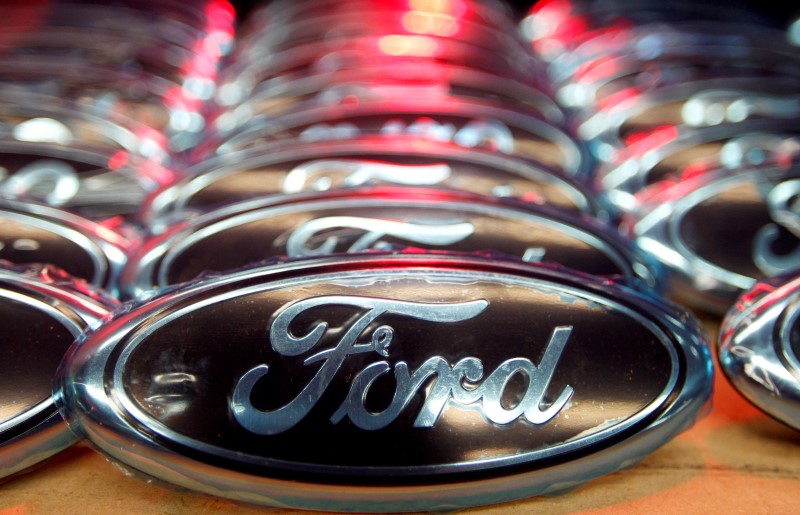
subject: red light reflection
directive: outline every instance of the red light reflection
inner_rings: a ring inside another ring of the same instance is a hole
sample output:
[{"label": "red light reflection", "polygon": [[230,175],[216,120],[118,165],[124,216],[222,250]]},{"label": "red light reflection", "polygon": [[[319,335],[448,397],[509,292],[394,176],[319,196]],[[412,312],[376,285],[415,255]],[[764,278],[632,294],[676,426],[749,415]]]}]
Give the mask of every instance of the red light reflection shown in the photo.
[{"label": "red light reflection", "polygon": [[680,173],[680,180],[686,180],[694,178],[704,174],[711,171],[712,167],[707,163],[702,162],[698,161],[699,162],[694,162],[684,167],[684,168]]},{"label": "red light reflection", "polygon": [[409,0],[408,4],[411,11],[418,11],[428,13],[435,13],[449,15],[458,18],[463,17],[466,12],[467,6],[463,0]]},{"label": "red light reflection", "polygon": [[679,129],[674,125],[662,125],[646,131],[633,133],[625,138],[625,142],[627,149],[627,153],[629,157],[640,157],[650,150],[664,146],[675,140],[679,137],[680,133]]},{"label": "red light reflection", "polygon": [[108,161],[107,165],[109,170],[117,170],[121,168],[128,163],[129,159],[129,155],[127,151],[121,150],[111,156]]},{"label": "red light reflection", "polygon": [[438,42],[433,38],[425,36],[391,35],[387,35],[381,37],[378,41],[378,46],[381,52],[387,55],[394,56],[405,56],[428,57],[434,56],[438,52],[439,48]]},{"label": "red light reflection", "polygon": [[635,87],[628,87],[630,88],[625,88],[609,95],[603,98],[598,101],[598,108],[603,111],[611,111],[613,107],[618,106],[624,103],[628,103],[630,105],[631,102],[635,103],[641,94],[640,90]]},{"label": "red light reflection", "polygon": [[428,34],[437,36],[448,37],[455,35],[459,29],[459,23],[453,16],[419,11],[409,11],[402,16],[402,26],[409,32],[417,34]]}]

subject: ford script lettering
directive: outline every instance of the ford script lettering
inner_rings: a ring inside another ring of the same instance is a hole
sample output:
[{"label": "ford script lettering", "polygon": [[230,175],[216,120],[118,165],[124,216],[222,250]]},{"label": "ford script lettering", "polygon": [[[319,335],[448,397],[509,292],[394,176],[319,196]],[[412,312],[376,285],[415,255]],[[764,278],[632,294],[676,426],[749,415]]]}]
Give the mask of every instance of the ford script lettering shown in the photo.
[{"label": "ford script lettering", "polygon": [[[427,165],[410,165],[351,159],[349,160],[318,160],[300,164],[287,173],[283,186],[283,193],[294,193],[304,191],[327,191],[335,184],[340,184],[340,187],[354,187],[374,183],[383,183],[412,186],[429,186],[439,184],[448,179],[452,174],[452,168],[447,163],[438,163]],[[344,176],[334,181],[332,177]]]},{"label": "ford script lettering", "polygon": [[657,286],[659,276],[643,255],[607,227],[551,209],[519,204],[509,200],[493,200],[462,193],[381,187],[298,195],[284,199],[267,198],[231,206],[173,226],[142,244],[140,251],[131,255],[122,278],[123,289],[132,296],[153,288],[190,280],[205,271],[226,271],[274,257],[303,257],[371,251],[396,251],[416,249],[504,255],[530,262],[551,262],[596,275],[615,275]]},{"label": "ford script lettering", "polygon": [[759,277],[781,274],[800,265],[800,220],[797,202],[800,183],[795,177],[798,169],[767,165],[739,170],[735,174],[723,168],[687,178],[673,185],[661,184],[654,186],[652,195],[631,218],[636,220],[631,226],[641,247],[652,250],[651,254],[672,271],[674,294],[684,302],[722,315],[733,305],[739,295],[753,286]]},{"label": "ford script lettering", "polygon": [[57,394],[72,425],[97,448],[132,469],[186,487],[250,502],[315,510],[428,511],[471,506],[557,491],[634,463],[693,423],[710,396],[713,372],[707,347],[693,318],[631,287],[558,268],[439,251],[435,253],[345,254],[284,262],[206,278],[168,291],[116,315],[74,347],[64,363]]},{"label": "ford script lettering", "polygon": [[7,170],[0,167],[0,176],[3,180],[0,184],[0,193],[6,196],[18,197],[24,195],[31,195],[51,205],[58,206],[62,205],[73,199],[79,190],[80,185],[76,171],[67,162],[47,159],[43,159],[28,164],[17,170],[15,174],[6,178]]},{"label": "ford script lettering", "polygon": [[[508,359],[480,384],[483,374],[483,364],[478,358],[465,357],[452,366],[442,356],[434,356],[425,361],[419,369],[411,373],[406,362],[398,361],[394,370],[397,388],[389,407],[381,413],[370,413],[364,405],[370,386],[380,376],[389,372],[391,367],[387,361],[374,362],[355,376],[347,398],[331,419],[335,424],[347,416],[360,429],[375,430],[390,424],[407,405],[419,388],[434,375],[436,380],[415,422],[414,427],[433,427],[450,399],[461,406],[481,402],[483,414],[491,421],[498,424],[507,424],[523,416],[531,423],[542,424],[553,418],[574,393],[571,387],[565,387],[556,401],[543,411],[540,407],[544,394],[572,327],[558,327],[554,331],[539,368],[526,358]],[[315,376],[289,404],[271,412],[257,412],[249,399],[254,383],[269,372],[269,365],[261,365],[251,370],[238,382],[233,395],[232,410],[237,421],[250,431],[259,434],[273,434],[289,430],[312,409],[348,356],[358,353],[373,352],[388,357],[394,329],[386,325],[378,327],[372,334],[370,343],[356,343],[357,338],[371,322],[387,311],[410,317],[446,323],[472,318],[484,310],[489,303],[485,300],[456,304],[426,304],[354,297],[324,297],[298,302],[280,314],[273,324],[269,334],[273,349],[282,354],[297,355],[312,349],[327,329],[327,323],[321,322],[307,336],[295,337],[288,328],[294,317],[310,307],[328,304],[348,305],[370,309],[347,329],[337,346],[317,353],[307,358],[305,364],[325,362]],[[525,373],[530,384],[522,401],[513,409],[505,409],[501,404],[501,393],[514,373]]]},{"label": "ford script lettering", "polygon": [[[54,154],[39,156],[32,152],[0,149],[0,195],[6,198],[34,200],[77,213],[92,219],[102,219],[117,216],[132,217],[151,189],[155,186],[154,179],[141,172],[140,168],[127,161],[131,158],[123,152],[116,154],[117,159],[113,160],[103,155],[77,150],[69,151],[46,149],[42,154]],[[167,171],[161,170],[160,177],[166,181]]]},{"label": "ford script lettering", "polygon": [[[452,142],[463,147],[470,148],[488,146],[502,153],[511,154],[515,149],[514,136],[511,130],[505,124],[498,120],[471,120],[458,130],[453,123],[440,122],[428,117],[422,117],[409,124],[400,119],[391,119],[386,121],[379,130],[380,134],[386,136],[399,136],[403,135],[416,136],[435,141]],[[362,134],[362,130],[352,123],[342,122],[335,124],[321,123],[313,125],[303,130],[300,134],[300,139],[304,141],[317,141],[347,139],[354,138]]]},{"label": "ford script lettering", "polygon": [[[800,194],[800,180],[794,179],[782,182],[770,190],[765,199],[771,217],[774,223],[763,226],[755,236],[753,246],[753,261],[764,274],[773,276],[800,266],[800,206],[798,202]],[[789,232],[797,241],[793,250],[783,254],[778,254],[773,250],[773,246],[782,233]]]},{"label": "ford script lettering", "polygon": [[404,102],[364,101],[345,109],[340,106],[323,106],[303,108],[277,115],[267,120],[256,118],[234,130],[226,138],[211,138],[206,148],[215,146],[217,156],[254,148],[264,143],[295,139],[305,144],[338,142],[344,144],[366,139],[411,141],[418,140],[465,149],[476,149],[501,155],[510,155],[525,158],[573,176],[584,176],[589,172],[588,161],[579,145],[556,124],[551,124],[529,111],[510,110],[493,103],[448,97],[438,99],[424,98]]},{"label": "ford script lettering", "polygon": [[462,241],[476,232],[474,226],[467,222],[448,224],[423,224],[355,217],[340,216],[315,219],[305,223],[296,229],[288,238],[286,247],[288,256],[292,257],[330,254],[334,252],[339,240],[339,236],[333,235],[325,237],[324,242],[317,247],[312,248],[309,244],[310,240],[319,234],[336,228],[362,231],[364,234],[355,240],[345,251],[352,253],[370,249],[391,248],[391,245],[382,245],[380,239],[387,235],[395,236],[411,243],[442,246],[449,245]]},{"label": "ford script lettering", "polygon": [[326,141],[309,144],[298,142],[284,144],[268,153],[252,150],[243,153],[233,161],[221,157],[204,161],[186,171],[186,178],[165,189],[148,200],[143,218],[150,221],[171,211],[200,210],[204,211],[244,200],[286,194],[333,191],[368,186],[391,186],[463,191],[490,196],[521,198],[530,203],[547,203],[575,211],[602,215],[603,209],[583,182],[558,172],[555,168],[540,166],[532,161],[523,161],[495,152],[465,148],[446,143],[430,142],[420,145],[409,139],[367,137],[341,141]]}]

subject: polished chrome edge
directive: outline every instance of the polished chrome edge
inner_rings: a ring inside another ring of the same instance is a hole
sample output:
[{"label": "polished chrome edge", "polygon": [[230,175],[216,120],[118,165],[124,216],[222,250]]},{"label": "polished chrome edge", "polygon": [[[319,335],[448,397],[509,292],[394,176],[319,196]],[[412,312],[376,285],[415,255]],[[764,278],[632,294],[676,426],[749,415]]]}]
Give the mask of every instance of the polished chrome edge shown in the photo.
[{"label": "polished chrome edge", "polygon": [[[702,330],[691,315],[638,292],[589,278],[548,269],[534,270],[515,264],[498,264],[472,258],[414,257],[358,256],[324,258],[245,271],[208,280],[152,299],[147,308],[99,328],[95,339],[100,345],[74,347],[60,374],[59,405],[74,431],[89,438],[100,451],[139,473],[155,477],[173,484],[240,501],[271,506],[342,511],[363,510],[389,512],[416,510],[434,511],[463,508],[564,491],[591,479],[632,465],[693,424],[704,412],[711,395],[713,367]],[[670,334],[684,366],[684,383],[660,415],[637,434],[592,454],[543,469],[484,480],[461,481],[425,486],[341,486],[279,480],[239,473],[180,456],[152,439],[143,440],[116,403],[109,400],[103,378],[108,358],[124,336],[119,329],[134,327],[148,318],[190,298],[212,294],[216,289],[255,279],[279,278],[286,273],[307,273],[345,264],[366,269],[375,264],[432,266],[433,262],[445,269],[456,267],[488,268],[491,272],[538,277],[590,292],[605,292],[627,300],[626,305],[659,322],[660,327]]]},{"label": "polished chrome edge", "polygon": [[737,305],[725,316],[717,348],[720,365],[727,378],[742,395],[767,414],[800,431],[800,369],[797,365],[797,358],[788,347],[790,330],[800,320],[800,278],[793,278],[773,291],[757,299],[753,304],[744,306]]}]

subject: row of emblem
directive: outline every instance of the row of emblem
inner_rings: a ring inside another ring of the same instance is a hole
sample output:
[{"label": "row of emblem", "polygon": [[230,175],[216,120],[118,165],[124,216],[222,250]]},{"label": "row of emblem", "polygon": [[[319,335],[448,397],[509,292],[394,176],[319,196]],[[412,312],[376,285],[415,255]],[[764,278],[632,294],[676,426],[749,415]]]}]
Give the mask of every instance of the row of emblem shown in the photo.
[{"label": "row of emblem", "polygon": [[[534,472],[540,459],[559,456],[567,462],[542,473],[586,480],[600,473],[584,455],[587,450],[601,451],[607,438],[631,433],[633,422],[658,409],[664,412],[635,434],[653,448],[696,416],[711,391],[710,361],[698,328],[692,329],[691,317],[627,287],[555,270],[451,256],[375,255],[321,259],[253,269],[202,281],[118,313],[110,322],[98,323],[116,303],[50,268],[8,269],[2,271],[3,326],[10,332],[22,322],[43,329],[48,338],[35,331],[9,333],[6,339],[27,338],[25,354],[3,347],[3,418],[0,424],[3,475],[13,474],[73,443],[76,438],[56,413],[56,401],[70,416],[74,429],[132,468],[167,479],[213,483],[212,475],[236,473],[248,492],[270,492],[270,499],[298,469],[333,485],[358,479],[360,469],[385,470],[388,475],[422,474],[418,481],[466,481],[455,493],[460,498],[477,487],[472,475],[486,475],[481,463],[461,458],[471,453],[453,441],[466,416],[473,438],[478,423],[493,441],[497,428],[526,452],[493,456],[492,474],[505,474],[504,466],[513,467],[530,494],[547,492],[552,483]],[[720,361],[737,386],[771,415],[798,428],[798,289],[796,279],[767,282],[742,299],[722,325]],[[441,451],[436,456],[420,455],[411,467],[408,456],[365,452],[364,438],[409,437],[408,445],[417,445],[416,433],[427,429],[424,438]],[[367,488],[351,501],[367,510],[408,506],[379,498],[392,492],[390,487]],[[331,457],[308,444],[326,423],[337,430],[341,456]],[[630,413],[612,413],[615,403],[597,405],[593,398],[606,399],[620,395],[651,399]],[[189,470],[171,459],[187,444],[203,450],[202,467]],[[71,342],[91,327],[95,330],[69,351],[55,399],[49,394],[52,375]],[[264,470],[255,476],[242,475],[227,456],[234,451],[241,465],[259,463]],[[559,420],[581,421],[579,441],[559,433]],[[143,445],[133,427],[142,424],[161,436]],[[302,456],[262,455],[267,450],[307,448]],[[607,345],[631,359],[631,363],[608,362]],[[413,507],[433,507],[455,499],[425,498]],[[236,341],[208,341],[208,335],[230,335],[235,327]],[[620,466],[633,457],[618,447]],[[461,506],[480,502],[481,488]],[[321,505],[294,501],[295,505],[319,510]],[[26,375],[24,392],[16,375],[27,369]],[[118,445],[121,434],[133,439],[130,445]],[[155,458],[160,465],[155,471],[145,466]],[[286,445],[264,445],[264,437]],[[600,345],[597,334],[605,334],[608,342]],[[554,437],[571,443],[554,446]],[[505,346],[486,345],[501,338]]]},{"label": "row of emblem", "polygon": [[[311,509],[399,511],[453,509],[560,491],[627,465],[657,448],[701,416],[711,394],[712,366],[703,331],[687,311],[657,299],[663,276],[651,257],[607,225],[624,206],[595,192],[589,153],[574,136],[546,81],[543,67],[507,29],[511,24],[505,5],[485,0],[451,12],[424,2],[279,1],[255,12],[228,69],[221,73],[200,143],[132,174],[86,173],[83,162],[22,156],[0,184],[12,198],[1,204],[0,257],[19,263],[52,262],[106,292],[135,300],[123,307],[81,282],[70,282],[49,268],[8,270],[2,297],[8,322],[50,317],[51,363],[29,395],[4,384],[0,476],[13,474],[82,437],[136,474],[238,500]],[[690,261],[709,262],[744,278],[731,291],[749,286],[754,268],[781,271],[781,254],[737,252],[744,264],[714,254],[716,242],[694,228],[741,211],[742,191],[760,196],[738,227],[746,250],[769,247],[791,223],[791,176],[763,166],[728,188],[730,174],[702,176],[713,186],[639,225],[641,248],[657,257],[664,247]],[[38,353],[20,354],[16,345],[5,348],[8,362],[22,368]],[[129,154],[113,154],[104,172],[128,165]],[[679,237],[667,244],[658,232],[677,229]],[[355,9],[376,23],[351,23]],[[684,282],[701,281],[709,279],[689,272]]]},{"label": "row of emblem", "polygon": [[[522,24],[523,30],[547,66],[562,104],[571,108],[580,134],[599,163],[592,180],[623,215],[623,229],[672,273],[671,292],[684,303],[721,315],[760,278],[784,274],[799,266],[796,193],[800,128],[796,120],[800,107],[800,52],[784,29],[773,27],[755,12],[747,13],[748,25],[741,22],[742,13],[734,9],[704,11],[705,22],[696,21],[698,5],[686,3],[667,11],[648,1],[613,4],[578,1],[554,0],[536,5]],[[573,38],[567,28],[580,24],[588,28],[584,38]]]}]

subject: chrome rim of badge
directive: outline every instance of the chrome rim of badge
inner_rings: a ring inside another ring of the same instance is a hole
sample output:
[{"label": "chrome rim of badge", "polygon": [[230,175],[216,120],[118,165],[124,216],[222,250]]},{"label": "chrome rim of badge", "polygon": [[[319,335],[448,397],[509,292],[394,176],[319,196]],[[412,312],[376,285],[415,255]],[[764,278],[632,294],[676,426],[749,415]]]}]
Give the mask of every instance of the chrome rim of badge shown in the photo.
[{"label": "chrome rim of badge", "polygon": [[0,138],[12,141],[64,145],[85,145],[99,150],[110,149],[124,151],[163,164],[168,162],[167,150],[160,140],[161,136],[152,129],[138,124],[132,119],[126,119],[98,109],[87,108],[77,109],[62,104],[60,99],[52,97],[45,98],[25,93],[17,94],[11,91],[5,91],[0,97],[2,112],[0,119]]},{"label": "chrome rim of badge", "polygon": [[535,85],[508,77],[502,78],[480,70],[431,62],[411,63],[399,62],[395,63],[365,63],[357,68],[307,74],[284,75],[255,84],[246,78],[235,77],[223,80],[217,91],[216,102],[224,109],[214,117],[214,130],[227,133],[244,124],[253,116],[264,114],[275,116],[298,110],[305,110],[309,106],[342,103],[355,98],[371,101],[386,100],[402,96],[442,98],[451,97],[473,99],[488,99],[504,105],[516,105],[525,110],[531,110],[550,123],[562,125],[565,121],[564,112],[552,98],[544,85]]},{"label": "chrome rim of badge", "polygon": [[674,180],[698,171],[693,167],[699,167],[701,171],[710,170],[720,167],[732,170],[739,168],[774,163],[777,154],[796,141],[800,126],[796,119],[755,119],[734,123],[700,128],[667,126],[653,128],[641,141],[627,149],[628,156],[609,166],[603,167],[596,174],[597,187],[606,193],[609,201],[622,212],[631,212],[639,209],[638,193],[663,180]]},{"label": "chrome rim of badge", "polygon": [[20,200],[29,200],[45,203],[54,207],[70,211],[91,219],[100,221],[119,216],[129,220],[135,218],[140,206],[151,193],[170,184],[177,179],[171,170],[153,162],[120,150],[96,148],[90,146],[36,141],[4,141],[0,138],[0,196]]},{"label": "chrome rim of badge", "polygon": [[[769,22],[761,25],[756,12],[730,5],[728,9],[716,9],[713,5],[694,2],[672,2],[667,10],[656,2],[623,2],[619,4],[607,3],[562,1],[556,0],[535,5],[528,16],[520,23],[521,32],[531,43],[538,56],[550,64],[550,75],[558,82],[564,81],[575,74],[581,65],[605,54],[623,55],[630,54],[637,55],[644,61],[677,52],[689,55],[707,52],[712,56],[746,55],[748,49],[761,47],[767,41],[785,42],[778,31],[768,29]],[[575,22],[589,26],[576,36]]]},{"label": "chrome rim of badge", "polygon": [[632,286],[641,286],[658,292],[661,288],[660,274],[651,260],[612,230],[588,217],[582,217],[547,206],[538,206],[458,192],[383,187],[346,190],[323,193],[297,194],[239,202],[166,227],[164,233],[153,235],[131,253],[121,279],[121,288],[127,296],[136,297],[148,291],[191,280],[202,273],[226,272],[262,261],[279,258],[296,258],[376,251],[441,251],[503,256],[528,262],[558,265],[594,275],[618,278]]},{"label": "chrome rim of badge", "polygon": [[50,457],[78,441],[58,412],[52,396],[53,379],[60,361],[74,340],[78,338],[91,326],[96,326],[115,304],[113,300],[80,284],[58,270],[48,267],[9,267],[6,261],[0,264],[0,317],[4,319],[1,352],[4,371],[0,376],[0,477],[4,478],[18,473]]},{"label": "chrome rim of badge", "polygon": [[395,139],[359,137],[353,139],[307,143],[296,142],[269,149],[256,148],[210,159],[189,169],[186,178],[152,195],[142,207],[142,219],[151,224],[195,211],[201,211],[250,198],[376,185],[433,188],[467,191],[488,196],[516,198],[534,203],[549,203],[569,210],[591,214],[601,218],[609,218],[602,200],[578,180],[541,164],[514,159],[501,154],[411,138]]},{"label": "chrome rim of badge", "polygon": [[463,20],[481,24],[510,33],[515,31],[512,21],[513,14],[508,5],[500,1],[481,0],[469,2],[469,9],[464,9],[464,3],[440,4],[427,9],[425,5],[410,3],[404,0],[392,0],[380,2],[346,0],[318,1],[305,1],[289,0],[272,2],[255,10],[243,32],[247,38],[269,28],[284,26],[307,16],[316,9],[326,12],[353,12],[360,9],[368,9],[393,11],[409,9],[439,13],[458,17]]},{"label": "chrome rim of badge", "polygon": [[800,318],[800,281],[795,272],[780,277],[762,281],[755,285],[753,289],[742,296],[736,306],[729,311],[723,322],[718,346],[719,360],[722,369],[735,388],[754,404],[769,415],[800,431],[800,342],[797,338]]},{"label": "chrome rim of badge", "polygon": [[85,280],[93,286],[111,292],[116,292],[118,278],[132,244],[126,236],[82,217],[49,206],[0,198],[0,258],[16,264],[51,263],[78,278]]},{"label": "chrome rim of badge", "polygon": [[[454,509],[561,491],[633,463],[693,424],[711,394],[712,368],[709,353],[693,318],[648,296],[607,282],[545,268],[463,257],[397,255],[323,258],[249,270],[204,281],[157,297],[112,319],[71,349],[60,374],[59,405],[73,427],[105,453],[134,472],[215,495],[253,503],[328,510],[404,511]],[[510,380],[513,375],[528,376],[525,386]]]},{"label": "chrome rim of badge", "polygon": [[361,135],[389,138],[420,137],[437,142],[447,142],[467,148],[490,149],[498,153],[545,164],[563,170],[566,174],[585,179],[590,172],[590,160],[584,147],[565,131],[535,116],[483,101],[448,98],[435,101],[417,100],[362,102],[355,107],[341,106],[328,106],[310,109],[267,120],[256,118],[231,134],[212,136],[207,144],[198,148],[198,155],[206,155],[212,152],[223,154],[254,147],[260,144],[296,139],[307,142],[345,140]]},{"label": "chrome rim of badge", "polygon": [[230,76],[246,77],[255,83],[292,73],[308,73],[318,70],[348,69],[375,62],[429,62],[433,59],[446,65],[465,66],[500,76],[506,76],[538,84],[546,82],[544,71],[530,55],[522,51],[515,55],[500,54],[480,47],[470,42],[456,40],[442,36],[410,36],[389,34],[339,38],[330,41],[312,42],[293,47],[252,62],[237,62],[229,67],[226,73]]},{"label": "chrome rim of badge", "polygon": [[[588,83],[590,89],[596,89],[609,81],[648,69],[650,64],[679,66],[684,63],[686,80],[699,73],[712,74],[735,67],[751,73],[774,70],[789,76],[797,76],[800,64],[797,54],[786,43],[785,35],[782,31],[731,23],[705,23],[699,22],[676,25],[654,24],[628,38],[623,36],[628,29],[623,26],[617,31],[607,30],[609,47],[605,48],[596,41],[590,39],[585,45],[588,55],[580,56],[581,47],[575,53],[564,56],[550,67],[554,81],[563,84],[559,98],[571,107],[590,107],[591,95],[573,95],[569,84],[576,84],[575,77],[579,75]],[[628,43],[621,48],[614,48],[616,43],[627,39]],[[604,49],[603,53],[597,53],[597,49]]]},{"label": "chrome rim of badge", "polygon": [[620,100],[592,113],[580,125],[577,131],[582,138],[590,140],[589,145],[595,157],[606,162],[612,161],[630,142],[625,140],[634,134],[648,135],[646,130],[671,125],[677,127],[698,128],[745,122],[750,119],[765,118],[780,120],[795,118],[800,114],[800,81],[793,78],[773,77],[765,84],[764,78],[744,77],[721,77],[716,76],[701,80],[682,83],[652,90],[642,91],[640,95]]},{"label": "chrome rim of badge", "polygon": [[628,217],[627,230],[641,248],[665,265],[672,276],[671,283],[675,294],[689,304],[721,314],[725,313],[742,292],[752,287],[758,277],[779,275],[800,265],[800,234],[791,200],[800,190],[795,167],[772,166],[747,167],[734,171],[723,169],[714,170],[678,181],[657,183],[643,193],[644,200],[640,209]]}]

